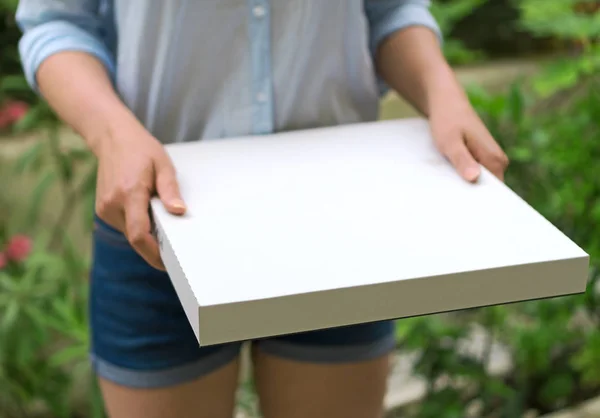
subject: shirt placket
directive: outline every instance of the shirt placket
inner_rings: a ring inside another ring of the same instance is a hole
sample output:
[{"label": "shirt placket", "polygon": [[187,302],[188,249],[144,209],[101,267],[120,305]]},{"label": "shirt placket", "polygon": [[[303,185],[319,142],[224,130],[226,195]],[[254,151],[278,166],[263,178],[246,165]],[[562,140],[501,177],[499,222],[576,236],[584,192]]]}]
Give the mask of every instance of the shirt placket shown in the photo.
[{"label": "shirt placket", "polygon": [[273,95],[271,65],[271,45],[270,28],[271,24],[269,0],[247,0],[249,8],[249,37],[252,67],[252,132],[259,135],[272,133],[274,129]]}]

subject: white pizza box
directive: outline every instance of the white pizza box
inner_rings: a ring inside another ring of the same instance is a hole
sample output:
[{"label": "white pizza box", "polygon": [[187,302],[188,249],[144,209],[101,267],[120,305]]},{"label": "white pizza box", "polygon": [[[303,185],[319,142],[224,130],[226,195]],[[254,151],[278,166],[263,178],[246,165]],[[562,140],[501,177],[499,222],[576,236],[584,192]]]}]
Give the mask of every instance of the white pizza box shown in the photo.
[{"label": "white pizza box", "polygon": [[157,199],[151,204],[163,261],[193,329],[201,346],[390,319],[585,292],[588,275],[588,255],[486,169],[477,185],[464,182],[434,147],[425,119],[405,119],[305,130],[261,136],[222,139],[167,145],[167,150],[174,163],[189,212],[183,217],[168,214]]}]

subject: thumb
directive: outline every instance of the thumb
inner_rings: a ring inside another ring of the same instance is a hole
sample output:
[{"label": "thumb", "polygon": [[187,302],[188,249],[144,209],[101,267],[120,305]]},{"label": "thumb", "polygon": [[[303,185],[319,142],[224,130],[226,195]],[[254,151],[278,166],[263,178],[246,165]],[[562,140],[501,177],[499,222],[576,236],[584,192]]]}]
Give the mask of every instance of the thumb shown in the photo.
[{"label": "thumb", "polygon": [[454,142],[449,146],[443,152],[462,178],[469,182],[476,182],[481,174],[481,170],[479,165],[467,147],[464,141],[460,140]]},{"label": "thumb", "polygon": [[177,215],[183,215],[187,209],[181,195],[174,167],[167,156],[163,159],[155,162],[156,174],[156,189],[158,195],[168,212]]}]

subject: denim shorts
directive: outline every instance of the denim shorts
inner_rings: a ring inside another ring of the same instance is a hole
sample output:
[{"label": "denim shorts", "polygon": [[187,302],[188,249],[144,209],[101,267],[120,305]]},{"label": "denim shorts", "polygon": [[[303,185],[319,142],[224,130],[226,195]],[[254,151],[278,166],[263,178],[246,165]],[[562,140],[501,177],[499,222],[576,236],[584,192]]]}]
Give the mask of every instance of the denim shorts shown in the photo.
[{"label": "denim shorts", "polygon": [[[200,347],[167,274],[148,265],[129,244],[124,235],[96,217],[93,238],[93,264],[91,272],[90,301],[91,353],[92,366],[98,376],[124,386],[143,388],[166,387],[183,383],[206,375],[233,361],[239,354],[242,342]],[[297,361],[321,363],[359,362],[387,354],[395,347],[394,321],[384,321],[266,338],[251,342],[266,353]]]}]

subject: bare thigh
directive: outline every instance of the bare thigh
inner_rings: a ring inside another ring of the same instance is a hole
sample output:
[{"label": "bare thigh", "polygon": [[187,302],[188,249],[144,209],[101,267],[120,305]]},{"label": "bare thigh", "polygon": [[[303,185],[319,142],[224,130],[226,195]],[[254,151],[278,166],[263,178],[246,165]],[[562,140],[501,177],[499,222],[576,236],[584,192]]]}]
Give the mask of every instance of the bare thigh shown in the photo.
[{"label": "bare thigh", "polygon": [[264,353],[259,349],[255,349],[253,353],[255,380],[264,418],[381,418],[383,414],[383,404],[390,365],[390,356],[386,355],[378,358],[354,363],[318,364],[289,360]]},{"label": "bare thigh", "polygon": [[100,378],[100,384],[109,418],[232,418],[235,405],[235,394],[238,382],[239,366],[239,359],[223,367],[206,376],[191,382],[182,384],[174,387],[155,389],[134,389],[118,385]]}]

